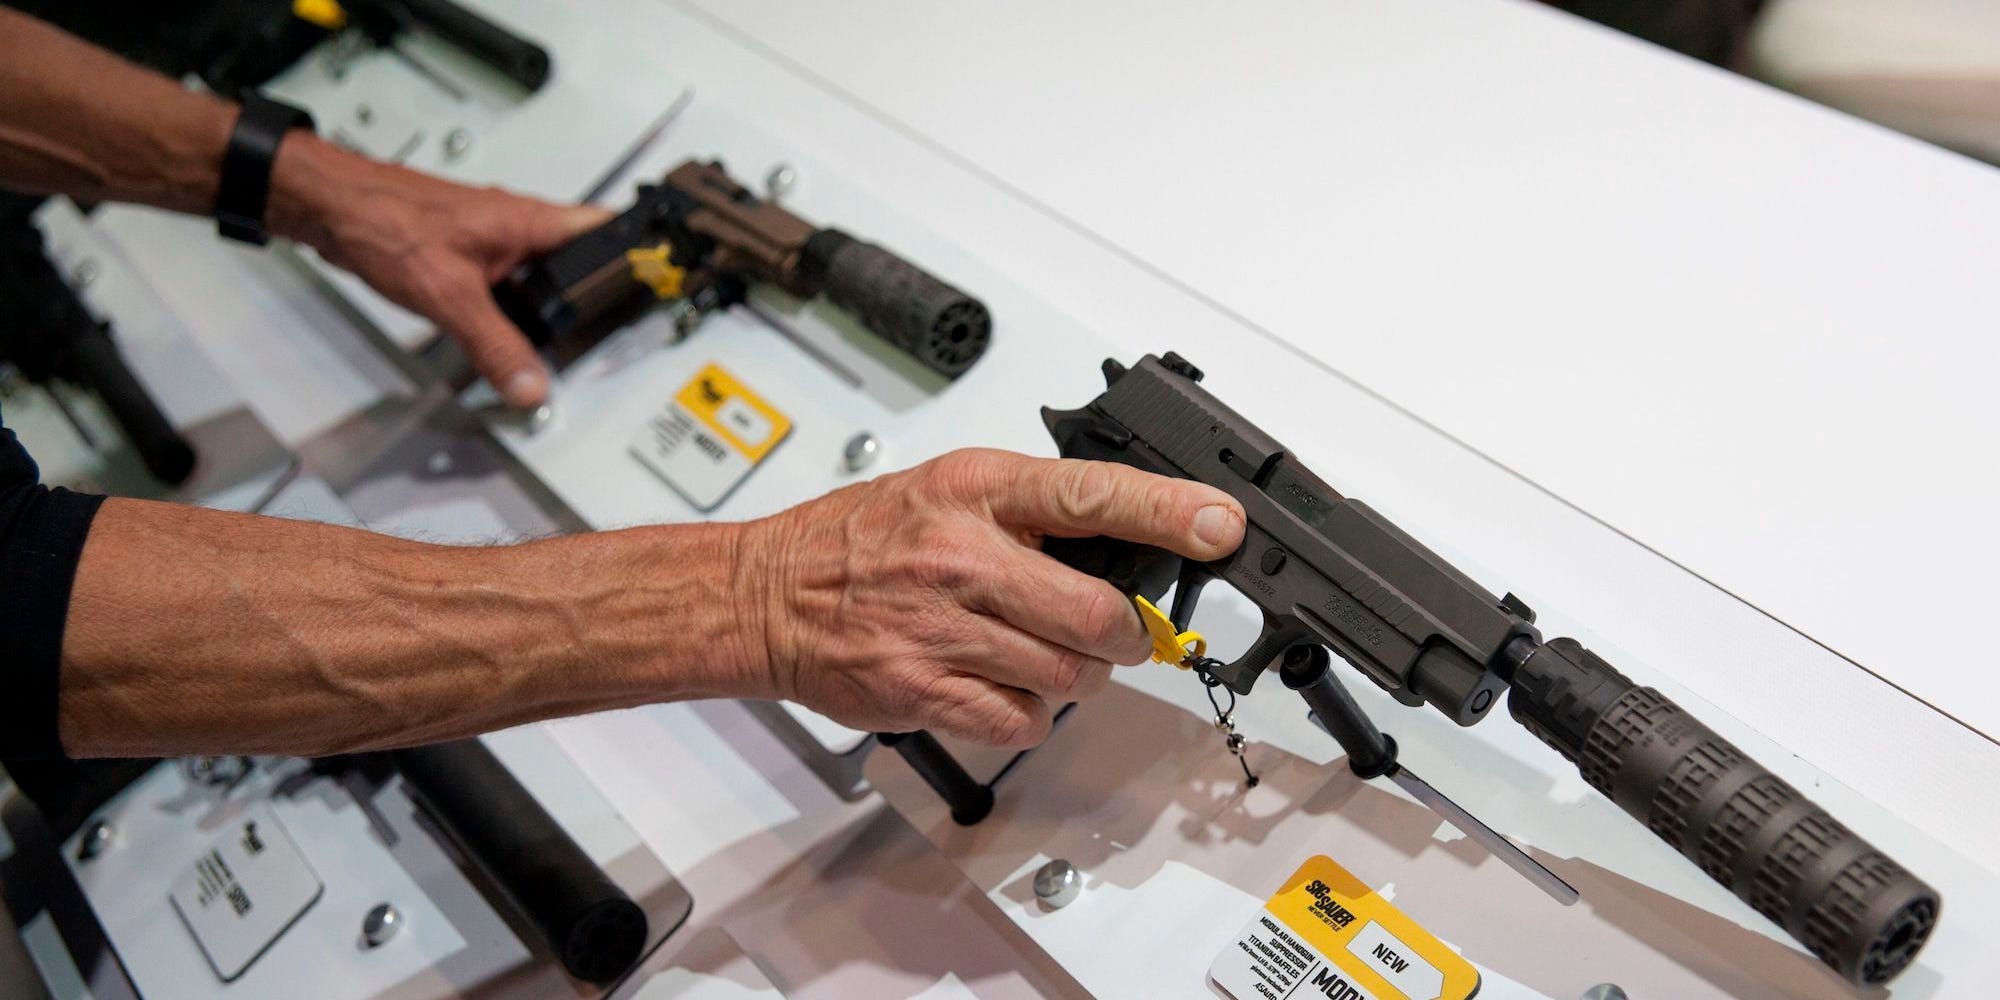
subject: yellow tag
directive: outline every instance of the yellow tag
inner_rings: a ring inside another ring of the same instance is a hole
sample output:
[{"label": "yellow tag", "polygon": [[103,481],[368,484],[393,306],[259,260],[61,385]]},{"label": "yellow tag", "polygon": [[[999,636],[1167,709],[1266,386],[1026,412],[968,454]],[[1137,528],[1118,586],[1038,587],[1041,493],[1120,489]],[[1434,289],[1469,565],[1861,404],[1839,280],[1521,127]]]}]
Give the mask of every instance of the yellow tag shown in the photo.
[{"label": "yellow tag", "polygon": [[1206,645],[1204,637],[1196,631],[1177,632],[1168,616],[1142,596],[1134,595],[1133,599],[1143,623],[1153,642],[1152,661],[1160,663],[1170,663],[1187,670],[1192,658],[1205,655]]},{"label": "yellow tag", "polygon": [[327,31],[340,31],[347,26],[347,14],[337,0],[293,0],[292,13],[297,17]]},{"label": "yellow tag", "polygon": [[678,392],[676,400],[753,463],[762,459],[791,430],[789,420],[718,365],[710,363]]},{"label": "yellow tag", "polygon": [[633,277],[653,290],[657,297],[663,300],[677,298],[682,295],[685,270],[671,263],[671,248],[664,243],[656,247],[627,250],[626,256]]},{"label": "yellow tag", "polygon": [[1210,978],[1235,1000],[1262,1000],[1267,997],[1328,998],[1335,1000],[1466,1000],[1476,992],[1481,978],[1474,966],[1325,855],[1308,859],[1265,905],[1264,910],[1211,965]]},{"label": "yellow tag", "polygon": [[716,508],[792,430],[792,421],[720,366],[709,363],[677,392],[632,440],[631,452],[703,512]]}]

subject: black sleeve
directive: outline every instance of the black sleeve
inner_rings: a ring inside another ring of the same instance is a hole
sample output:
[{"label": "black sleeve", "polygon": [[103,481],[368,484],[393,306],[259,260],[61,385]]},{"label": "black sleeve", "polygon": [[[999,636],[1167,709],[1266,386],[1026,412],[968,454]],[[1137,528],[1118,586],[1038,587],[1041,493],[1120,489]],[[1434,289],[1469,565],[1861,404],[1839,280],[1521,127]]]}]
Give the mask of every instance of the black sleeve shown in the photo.
[{"label": "black sleeve", "polygon": [[104,498],[39,485],[39,470],[12,431],[0,424],[0,758],[57,758],[63,756],[58,733],[58,697],[61,648],[72,586],[89,526]]}]

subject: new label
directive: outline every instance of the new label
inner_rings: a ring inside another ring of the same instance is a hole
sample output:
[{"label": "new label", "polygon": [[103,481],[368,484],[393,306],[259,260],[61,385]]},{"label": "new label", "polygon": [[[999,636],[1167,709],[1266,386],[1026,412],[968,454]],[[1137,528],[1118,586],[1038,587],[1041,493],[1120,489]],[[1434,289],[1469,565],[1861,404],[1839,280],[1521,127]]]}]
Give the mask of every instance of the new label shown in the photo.
[{"label": "new label", "polygon": [[1333,1000],[1466,1000],[1478,990],[1479,974],[1471,964],[1329,858],[1317,855],[1302,865],[1209,968],[1209,979],[1234,1000],[1278,1000],[1311,997]]}]

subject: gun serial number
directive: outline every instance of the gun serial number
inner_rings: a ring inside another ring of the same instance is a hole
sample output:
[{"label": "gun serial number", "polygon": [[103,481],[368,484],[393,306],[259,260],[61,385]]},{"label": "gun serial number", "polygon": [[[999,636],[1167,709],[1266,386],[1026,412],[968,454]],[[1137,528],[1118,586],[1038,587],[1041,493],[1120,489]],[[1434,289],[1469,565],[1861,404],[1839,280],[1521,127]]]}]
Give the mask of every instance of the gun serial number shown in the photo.
[{"label": "gun serial number", "polygon": [[1229,572],[1249,586],[1269,597],[1276,598],[1276,592],[1272,585],[1266,581],[1249,565],[1245,563],[1230,568]]}]

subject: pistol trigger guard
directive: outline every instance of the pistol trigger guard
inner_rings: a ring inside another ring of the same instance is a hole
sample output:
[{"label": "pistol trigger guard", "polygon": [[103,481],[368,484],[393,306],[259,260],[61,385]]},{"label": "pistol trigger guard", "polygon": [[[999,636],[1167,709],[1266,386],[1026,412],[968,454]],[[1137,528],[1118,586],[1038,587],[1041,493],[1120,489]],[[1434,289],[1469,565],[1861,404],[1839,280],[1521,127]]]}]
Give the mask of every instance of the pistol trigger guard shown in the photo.
[{"label": "pistol trigger guard", "polygon": [[1211,669],[1210,673],[1238,695],[1248,695],[1259,677],[1294,645],[1315,641],[1311,633],[1302,627],[1266,614],[1261,634],[1237,659]]}]

